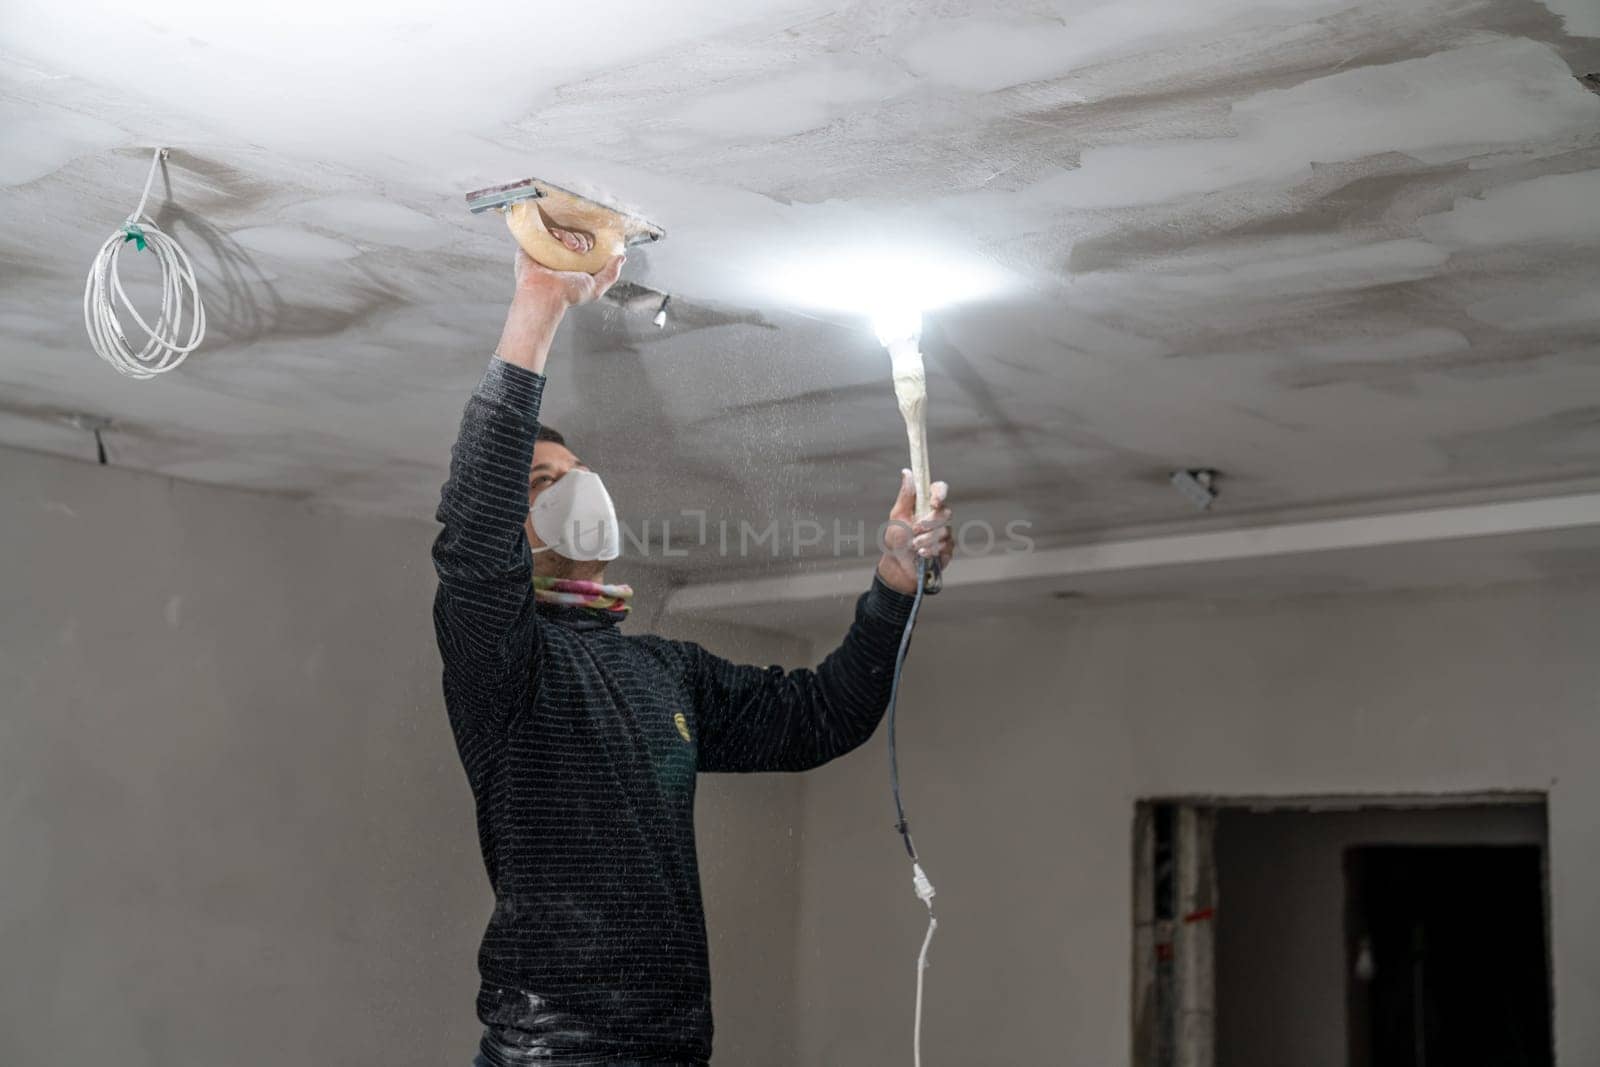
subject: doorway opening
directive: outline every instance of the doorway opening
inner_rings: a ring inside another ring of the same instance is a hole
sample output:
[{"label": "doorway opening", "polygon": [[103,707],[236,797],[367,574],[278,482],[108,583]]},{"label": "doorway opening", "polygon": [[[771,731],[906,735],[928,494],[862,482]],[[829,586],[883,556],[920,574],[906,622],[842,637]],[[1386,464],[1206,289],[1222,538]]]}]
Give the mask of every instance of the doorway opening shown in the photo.
[{"label": "doorway opening", "polygon": [[1140,802],[1135,817],[1134,1060],[1136,1067],[1412,1067],[1468,1062],[1544,1067],[1553,1064],[1548,929],[1546,808],[1542,794],[1496,794],[1452,797],[1188,798]]}]

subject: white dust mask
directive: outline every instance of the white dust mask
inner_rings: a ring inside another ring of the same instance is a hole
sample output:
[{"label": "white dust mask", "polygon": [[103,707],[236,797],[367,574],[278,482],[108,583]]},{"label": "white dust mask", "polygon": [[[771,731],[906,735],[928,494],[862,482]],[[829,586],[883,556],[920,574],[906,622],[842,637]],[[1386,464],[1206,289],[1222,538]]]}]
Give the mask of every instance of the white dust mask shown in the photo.
[{"label": "white dust mask", "polygon": [[620,556],[620,530],[613,503],[599,475],[587,470],[573,468],[539,494],[530,510],[534,531],[548,548],[569,559],[580,561],[612,561]]}]

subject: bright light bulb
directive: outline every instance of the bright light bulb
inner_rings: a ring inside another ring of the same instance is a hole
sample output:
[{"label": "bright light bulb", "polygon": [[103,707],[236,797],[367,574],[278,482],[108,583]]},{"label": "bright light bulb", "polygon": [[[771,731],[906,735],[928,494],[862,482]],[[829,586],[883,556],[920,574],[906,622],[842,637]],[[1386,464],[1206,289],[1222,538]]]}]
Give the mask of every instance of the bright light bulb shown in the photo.
[{"label": "bright light bulb", "polygon": [[822,311],[870,317],[889,310],[927,312],[958,304],[984,300],[1013,287],[1013,279],[985,257],[969,250],[916,243],[907,246],[831,234],[826,242],[816,238],[775,251],[772,264],[762,263],[758,283],[774,302]]},{"label": "bright light bulb", "polygon": [[915,345],[920,338],[922,319],[920,310],[909,307],[883,308],[873,316],[872,323],[874,331],[880,343],[886,347],[891,347],[898,343],[905,342]]}]

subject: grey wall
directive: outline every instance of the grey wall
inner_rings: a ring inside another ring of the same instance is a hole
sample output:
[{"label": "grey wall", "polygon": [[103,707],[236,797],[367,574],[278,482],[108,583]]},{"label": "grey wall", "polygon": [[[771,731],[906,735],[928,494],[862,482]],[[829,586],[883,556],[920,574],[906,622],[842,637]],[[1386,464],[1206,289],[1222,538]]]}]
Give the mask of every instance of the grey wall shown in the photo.
[{"label": "grey wall", "polygon": [[1225,810],[1218,815],[1215,851],[1220,905],[1216,925],[1217,1064],[1221,1067],[1345,1067],[1347,1063],[1344,851],[1350,847],[1378,844],[1447,845],[1546,845],[1545,812],[1538,804],[1467,805],[1429,810],[1370,810],[1339,812]]},{"label": "grey wall", "polygon": [[[1130,1053],[1131,820],[1137,798],[1155,795],[1401,793],[1424,791],[1548,790],[1558,1056],[1569,1067],[1600,1062],[1600,854],[1600,587],[1511,587],[1437,594],[1386,594],[1256,604],[1144,604],[1064,610],[1052,621],[1043,606],[1026,623],[947,617],[934,600],[911,653],[900,739],[907,804],[920,852],[936,887],[941,925],[932,946],[924,1046],[931,1063],[1126,1064]],[[799,984],[801,1063],[807,1067],[875,1067],[909,1058],[915,962],[926,919],[895,836],[880,737],[871,748],[808,778],[805,795]]]},{"label": "grey wall", "polygon": [[[324,515],[293,503],[0,450],[0,872],[0,1063],[75,1065],[106,1056],[131,1065],[373,1063],[368,1037],[388,1034],[385,1063],[463,1063],[472,1042],[473,951],[488,907],[465,786],[442,714],[428,614],[430,526]],[[1130,834],[1135,799],[1160,794],[1549,790],[1558,1053],[1572,1067],[1600,1060],[1600,898],[1600,656],[1600,588],[1575,585],[1239,605],[1087,607],[1022,622],[945,618],[934,601],[912,655],[902,739],[907,800],[944,922],[933,945],[926,1044],[930,1062],[1125,1064],[1128,1050]],[[704,779],[701,834],[718,1008],[720,1064],[881,1065],[908,1057],[914,962],[925,920],[894,834],[881,738],[807,778]],[[801,649],[755,630],[694,633],[734,656],[794,662]]]},{"label": "grey wall", "polygon": [[[364,520],[314,512],[289,500],[213,489],[3,449],[0,456],[0,970],[0,1063],[37,1067],[105,1062],[145,1067],[208,1063],[466,1064],[476,1040],[474,951],[491,902],[475,844],[470,798],[442,710],[430,616],[432,523]],[[796,780],[704,779],[701,833],[719,1019],[719,1063],[789,1063],[792,1018]],[[700,632],[716,650],[764,662],[791,660],[804,646],[747,630]]]}]

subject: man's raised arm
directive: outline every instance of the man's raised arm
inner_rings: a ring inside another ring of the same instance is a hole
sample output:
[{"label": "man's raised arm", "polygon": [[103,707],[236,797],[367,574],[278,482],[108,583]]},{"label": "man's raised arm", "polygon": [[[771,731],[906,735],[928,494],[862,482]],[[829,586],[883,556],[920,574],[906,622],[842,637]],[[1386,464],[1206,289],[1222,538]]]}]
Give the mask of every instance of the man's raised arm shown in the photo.
[{"label": "man's raised arm", "polygon": [[467,726],[492,726],[525,702],[537,634],[524,522],[528,508],[528,483],[544,383],[543,371],[556,330],[567,308],[599,296],[617,279],[621,256],[597,276],[547,271],[518,251],[517,287],[496,354],[467,403],[436,518],[443,525],[432,550],[439,583],[434,610],[436,634],[444,664],[444,685],[452,716]]}]

